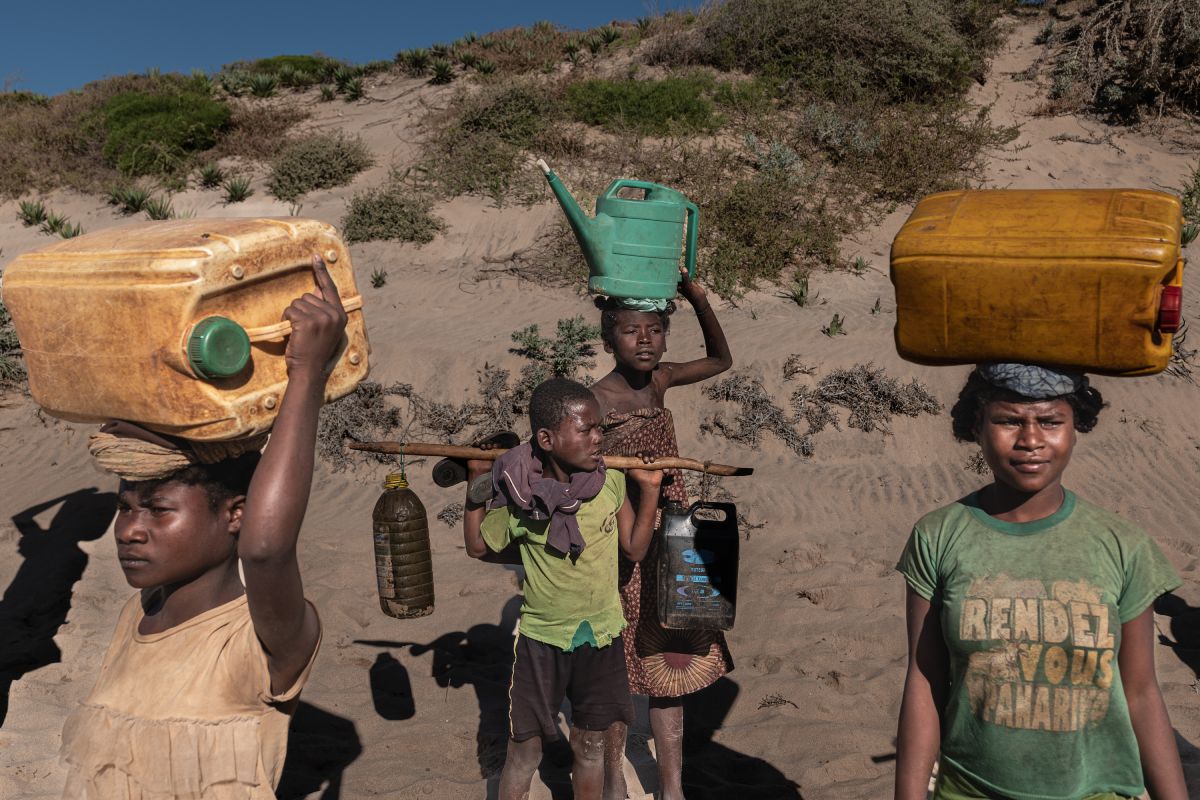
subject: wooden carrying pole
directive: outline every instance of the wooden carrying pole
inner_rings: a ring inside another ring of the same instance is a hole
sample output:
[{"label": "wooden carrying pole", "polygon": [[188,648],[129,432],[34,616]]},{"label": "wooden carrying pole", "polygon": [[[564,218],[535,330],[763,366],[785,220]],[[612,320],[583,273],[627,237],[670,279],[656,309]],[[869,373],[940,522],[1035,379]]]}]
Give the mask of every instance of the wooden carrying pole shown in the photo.
[{"label": "wooden carrying pole", "polygon": [[[484,450],[479,448],[431,443],[385,441],[356,443],[349,444],[350,449],[362,451],[410,456],[436,456],[463,459],[494,460],[507,451],[501,448]],[[660,458],[646,465],[639,457],[621,456],[604,456],[605,466],[618,469],[638,468],[643,469],[675,469],[697,471],[719,476],[747,476],[753,474],[753,469],[699,461],[687,458]]]}]

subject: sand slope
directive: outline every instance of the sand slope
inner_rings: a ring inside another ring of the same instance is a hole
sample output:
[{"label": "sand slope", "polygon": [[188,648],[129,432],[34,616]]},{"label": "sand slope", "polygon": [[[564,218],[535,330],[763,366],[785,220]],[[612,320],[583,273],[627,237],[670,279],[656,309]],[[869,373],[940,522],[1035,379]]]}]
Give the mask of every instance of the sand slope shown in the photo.
[{"label": "sand slope", "polygon": [[[831,429],[817,436],[815,457],[804,461],[769,436],[756,450],[692,432],[715,407],[696,386],[674,390],[670,398],[685,454],[756,467],[754,478],[725,482],[751,519],[768,522],[744,541],[739,619],[729,638],[738,668],[694,708],[696,755],[689,760],[689,780],[715,798],[876,798],[890,796],[895,720],[904,673],[903,586],[892,567],[914,519],[978,486],[982,478],[964,468],[972,449],[953,443],[947,416],[896,419],[892,436]],[[438,595],[435,615],[401,623],[379,613],[374,586],[370,515],[384,467],[334,474],[321,466],[300,546],[306,589],[325,620],[325,642],[298,716],[282,797],[472,798],[486,796],[503,747],[505,687],[517,593],[513,572],[467,559],[458,530],[431,521]],[[18,612],[31,592],[76,580],[69,613],[30,671],[15,682],[0,736],[0,797],[57,797],[63,773],[55,758],[63,718],[91,686],[119,607],[129,593],[102,525],[114,482],[89,464],[84,448],[88,428],[41,418],[27,398],[10,393],[0,401],[0,587],[0,619]],[[520,359],[507,353],[509,333],[533,321],[550,328],[559,317],[595,313],[585,298],[478,271],[486,259],[528,246],[558,212],[554,206],[497,209],[488,201],[465,197],[438,207],[450,230],[424,248],[376,243],[353,248],[370,329],[373,380],[411,382],[426,396],[458,402],[474,392],[476,371],[486,360],[516,370]],[[1082,438],[1068,478],[1071,488],[1148,528],[1186,580],[1179,596],[1200,606],[1194,495],[1200,466],[1200,387],[1166,376],[1133,381],[1098,380],[1110,404],[1095,432]],[[782,404],[790,393],[780,368],[792,352],[819,368],[813,382],[833,368],[872,361],[894,377],[924,380],[946,404],[952,401],[966,370],[923,368],[904,363],[894,354],[886,248],[910,209],[901,209],[848,245],[876,268],[864,275],[813,275],[812,286],[827,303],[802,309],[763,290],[734,307],[718,305],[739,368],[761,375]],[[1018,145],[992,159],[987,183],[1000,187],[1175,187],[1197,155],[1161,137],[1114,130],[1110,145],[1052,140],[1060,133],[1091,138],[1101,125],[1071,117],[1035,118],[1035,85],[1011,79],[1035,59],[1034,25],[1019,26],[976,98],[994,104],[997,118],[1023,126]],[[300,213],[338,223],[349,194],[382,181],[390,165],[412,163],[423,105],[444,103],[447,91],[387,78],[363,104],[314,104],[314,125],[362,132],[381,162],[351,187],[308,197]],[[1158,652],[1161,680],[1196,797],[1200,791],[1200,707],[1196,702],[1196,651]],[[188,192],[174,203],[203,215],[287,214],[259,185],[251,201],[225,209],[212,193]],[[124,222],[96,199],[56,193],[46,203],[92,230]],[[16,203],[0,204],[0,265],[49,239],[14,222]],[[644,731],[631,737],[629,774],[633,797],[653,790],[654,779]],[[669,358],[684,359],[703,353],[698,327],[682,312],[672,330]],[[563,752],[552,750],[533,797],[567,797]],[[411,469],[413,483],[432,516],[460,494],[432,486],[426,462]],[[819,332],[835,311],[845,316],[848,335],[830,339]],[[11,518],[65,495],[21,528]],[[376,267],[388,270],[388,284],[372,290],[367,278]],[[1198,311],[1195,292],[1188,293],[1184,313]],[[1159,618],[1161,633],[1173,639],[1169,619]]]}]

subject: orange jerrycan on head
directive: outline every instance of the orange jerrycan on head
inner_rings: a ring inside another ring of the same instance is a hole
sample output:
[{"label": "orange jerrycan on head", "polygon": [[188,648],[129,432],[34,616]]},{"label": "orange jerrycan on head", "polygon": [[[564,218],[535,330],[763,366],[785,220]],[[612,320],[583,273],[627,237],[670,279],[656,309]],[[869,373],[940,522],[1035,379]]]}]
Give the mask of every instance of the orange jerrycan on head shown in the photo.
[{"label": "orange jerrycan on head", "polygon": [[1128,376],[1154,374],[1166,368],[1172,351],[1171,338],[1180,325],[1180,306],[1184,260],[1181,254],[1182,207],[1176,196],[1151,190],[1118,189],[1110,190],[987,190],[938,193],[922,199],[893,241],[890,272],[897,299],[896,345],[901,357],[924,364],[960,364],[993,361],[1016,361],[1066,366],[1097,373]]},{"label": "orange jerrycan on head", "polygon": [[310,259],[316,253],[324,259],[349,315],[344,341],[326,387],[326,401],[348,394],[367,374],[369,349],[349,253],[330,224],[297,218],[192,219],[142,223],[86,234],[17,257],[3,272],[3,300],[10,311],[24,353],[32,396],[50,414],[73,421],[129,420],[158,431],[200,441],[240,438],[268,430],[274,420],[287,381],[284,353],[290,327],[281,314],[294,299],[315,288]]}]

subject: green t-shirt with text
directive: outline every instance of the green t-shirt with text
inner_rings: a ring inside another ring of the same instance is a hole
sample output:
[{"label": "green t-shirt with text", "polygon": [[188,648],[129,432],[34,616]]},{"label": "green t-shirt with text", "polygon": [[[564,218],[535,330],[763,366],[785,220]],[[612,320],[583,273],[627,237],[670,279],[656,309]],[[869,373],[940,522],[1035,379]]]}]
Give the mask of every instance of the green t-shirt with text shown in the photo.
[{"label": "green t-shirt with text", "polygon": [[549,520],[535,521],[509,507],[493,510],[486,515],[481,527],[482,538],[491,550],[499,552],[512,542],[518,542],[522,561],[526,573],[520,627],[521,634],[568,652],[583,641],[599,647],[607,646],[625,627],[618,586],[618,551],[617,512],[624,503],[626,491],[625,475],[617,470],[609,469],[600,492],[591,500],[584,502],[575,515],[585,546],[575,562],[546,548]]},{"label": "green t-shirt with text", "polygon": [[1086,795],[1107,792],[1137,797],[1144,791],[1138,748],[1129,717],[1117,659],[1122,625],[1140,615],[1161,595],[1182,583],[1155,544],[1144,532],[1125,520],[1066,492],[1062,507],[1048,518],[1027,523],[1009,523],[993,518],[977,506],[975,494],[927,515],[916,524],[897,567],[913,590],[939,607],[942,630],[949,654],[951,687],[943,722],[941,754],[950,767],[982,789],[1013,800],[1075,800]]}]

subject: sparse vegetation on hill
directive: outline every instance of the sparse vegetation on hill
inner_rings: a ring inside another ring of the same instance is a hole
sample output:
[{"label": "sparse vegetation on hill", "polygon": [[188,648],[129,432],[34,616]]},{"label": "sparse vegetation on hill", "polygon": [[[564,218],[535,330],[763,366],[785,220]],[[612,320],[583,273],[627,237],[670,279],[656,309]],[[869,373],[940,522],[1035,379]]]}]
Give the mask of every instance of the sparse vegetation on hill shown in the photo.
[{"label": "sparse vegetation on hill", "polygon": [[[985,110],[971,107],[962,99],[1000,39],[1001,0],[890,2],[798,0],[725,0],[694,16],[674,14],[569,40],[563,46],[570,70],[528,68],[522,77],[464,87],[434,130],[423,169],[431,184],[446,194],[480,193],[501,202],[542,200],[548,195],[539,175],[525,166],[531,155],[546,157],[585,206],[612,178],[623,176],[664,183],[684,192],[701,207],[701,276],[723,296],[735,297],[761,281],[778,281],[794,269],[845,267],[839,241],[892,205],[937,190],[968,185],[981,172],[983,152],[1011,141],[1016,130],[995,127]],[[513,263],[514,272],[556,282],[555,269],[574,276],[579,256],[569,245],[570,232],[559,227],[545,241],[537,266]],[[602,54],[619,47],[635,61],[616,79]],[[529,41],[548,42],[560,33],[546,28],[521,35]],[[638,76],[638,60],[667,69],[667,75]],[[424,66],[430,54],[402,54],[402,62]]]},{"label": "sparse vegetation on hill", "polygon": [[1049,92],[1053,110],[1069,111],[1086,108],[1122,120],[1136,120],[1146,113],[1161,115],[1165,110],[1178,109],[1194,113],[1200,112],[1200,0],[1098,0],[1083,7],[1077,17],[1049,28],[1044,38],[1054,53],[1054,68]]}]

